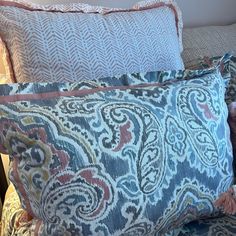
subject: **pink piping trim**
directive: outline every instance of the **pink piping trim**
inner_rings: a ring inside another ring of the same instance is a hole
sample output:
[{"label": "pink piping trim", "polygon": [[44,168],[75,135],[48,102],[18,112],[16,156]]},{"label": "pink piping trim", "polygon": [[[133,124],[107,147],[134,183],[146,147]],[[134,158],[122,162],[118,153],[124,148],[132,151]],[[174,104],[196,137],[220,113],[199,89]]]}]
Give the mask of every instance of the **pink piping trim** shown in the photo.
[{"label": "pink piping trim", "polygon": [[42,223],[41,219],[40,221],[39,219],[36,224],[34,235],[37,236],[39,236],[39,233],[40,227]]},{"label": "pink piping trim", "polygon": [[44,93],[28,94],[20,94],[14,95],[0,96],[0,104],[5,104],[11,102],[25,101],[36,100],[51,99],[57,97],[65,97],[74,96],[79,97],[84,96],[98,92],[102,91],[119,90],[125,90],[135,88],[143,88],[156,86],[157,87],[164,86],[163,84],[157,83],[153,83],[151,84],[132,85],[130,86],[119,86],[105,87],[101,87],[90,89],[75,90],[69,91],[60,91]]}]

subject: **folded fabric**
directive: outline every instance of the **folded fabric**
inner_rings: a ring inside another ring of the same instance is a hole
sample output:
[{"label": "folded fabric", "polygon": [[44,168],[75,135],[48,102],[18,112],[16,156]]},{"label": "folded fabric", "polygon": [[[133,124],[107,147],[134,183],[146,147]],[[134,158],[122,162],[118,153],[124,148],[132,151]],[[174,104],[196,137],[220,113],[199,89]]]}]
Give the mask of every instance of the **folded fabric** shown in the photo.
[{"label": "folded fabric", "polygon": [[187,72],[189,70],[202,70],[211,68],[219,64],[220,62],[221,68],[221,73],[223,78],[228,81],[228,83],[226,87],[225,102],[226,100],[227,105],[229,105],[233,102],[236,102],[236,57],[230,54],[226,54],[222,59],[222,56],[212,57],[207,57],[199,58],[193,62],[192,61],[192,66],[187,68]]}]

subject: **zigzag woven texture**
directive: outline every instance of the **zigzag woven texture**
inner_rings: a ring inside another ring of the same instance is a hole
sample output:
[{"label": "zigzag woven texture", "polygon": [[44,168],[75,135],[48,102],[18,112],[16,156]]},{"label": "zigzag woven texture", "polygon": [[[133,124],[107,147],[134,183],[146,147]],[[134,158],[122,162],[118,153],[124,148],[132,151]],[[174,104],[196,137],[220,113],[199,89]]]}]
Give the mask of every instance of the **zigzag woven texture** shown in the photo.
[{"label": "zigzag woven texture", "polygon": [[3,40],[7,45],[13,66],[16,82],[73,81],[77,81],[83,79],[92,79],[128,73],[152,71],[166,69],[183,69],[183,63],[180,55],[181,47],[179,41],[178,34],[181,34],[181,30],[177,31],[176,10],[174,5],[163,3],[157,7],[156,2],[152,7],[148,5],[148,9],[142,10],[136,10],[129,12],[115,12],[107,14],[101,14],[77,12],[66,12],[68,13],[24,9],[24,7],[8,6],[6,1],[0,8],[0,34]]}]

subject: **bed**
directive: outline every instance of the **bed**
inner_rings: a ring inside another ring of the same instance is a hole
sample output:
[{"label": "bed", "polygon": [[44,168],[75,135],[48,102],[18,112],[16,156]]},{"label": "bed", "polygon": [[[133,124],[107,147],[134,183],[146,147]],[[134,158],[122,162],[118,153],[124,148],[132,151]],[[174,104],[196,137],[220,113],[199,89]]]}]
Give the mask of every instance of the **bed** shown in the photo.
[{"label": "bed", "polygon": [[[179,1],[179,4],[182,8],[185,22],[188,27],[183,29],[183,49],[182,56],[185,67],[194,70],[206,69],[217,63],[226,52],[231,52],[233,55],[236,50],[236,24],[232,24],[236,22],[235,16],[232,12],[232,16],[228,16],[228,19],[223,19],[222,22],[218,22],[218,19],[208,19],[208,22],[213,23],[217,22],[220,26],[203,26],[194,28],[190,28],[190,26],[202,25],[202,22],[192,22],[191,18],[188,19],[189,13],[185,13],[190,9],[185,10],[183,1]],[[0,177],[1,197],[4,202],[2,213],[1,228],[2,235],[31,235],[30,233],[37,231],[41,223],[36,219],[32,217],[30,213],[23,209],[18,195],[12,183],[8,186],[5,176],[4,175]],[[234,216],[218,216],[212,220],[205,219],[203,220],[191,222],[182,228],[178,228],[163,235],[177,235],[181,236],[196,235],[215,235],[214,233],[217,227],[226,235],[234,235],[236,232],[236,221]],[[234,72],[232,74],[236,77],[236,61],[233,56],[231,64],[226,69],[233,68]],[[148,230],[143,234],[143,229],[140,231],[135,231],[141,235],[148,235],[149,231]],[[3,175],[3,166],[0,165],[0,174]],[[12,78],[11,70],[7,72],[8,77]],[[173,65],[181,70],[181,64],[177,65]],[[20,82],[28,82],[21,78]],[[236,4],[229,1],[229,5]],[[133,231],[126,231],[127,235]],[[123,6],[114,6],[118,8]],[[107,76],[116,76],[108,74]],[[102,81],[100,85],[106,82]],[[232,117],[232,123],[235,123]],[[150,71],[154,71],[151,67]],[[80,76],[88,76],[83,74]],[[37,82],[41,82],[40,78]],[[232,132],[231,136],[235,135]],[[124,4],[127,4],[126,0]],[[71,235],[77,235],[76,233]],[[103,235],[98,233],[97,235]]]}]

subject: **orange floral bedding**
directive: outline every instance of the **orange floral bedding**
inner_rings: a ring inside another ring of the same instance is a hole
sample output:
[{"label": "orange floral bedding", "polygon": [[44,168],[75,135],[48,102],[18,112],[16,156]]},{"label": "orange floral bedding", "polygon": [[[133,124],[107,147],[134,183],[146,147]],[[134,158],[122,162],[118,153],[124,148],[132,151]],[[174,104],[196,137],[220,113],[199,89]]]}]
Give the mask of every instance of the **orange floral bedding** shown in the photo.
[{"label": "orange floral bedding", "polygon": [[31,233],[34,227],[34,221],[32,218],[21,206],[20,200],[16,191],[14,187],[11,183],[10,185],[5,196],[5,200],[4,202],[2,215],[1,224],[2,224],[1,231],[0,235],[5,236],[5,235],[9,236],[18,235],[26,236],[31,235]]}]

